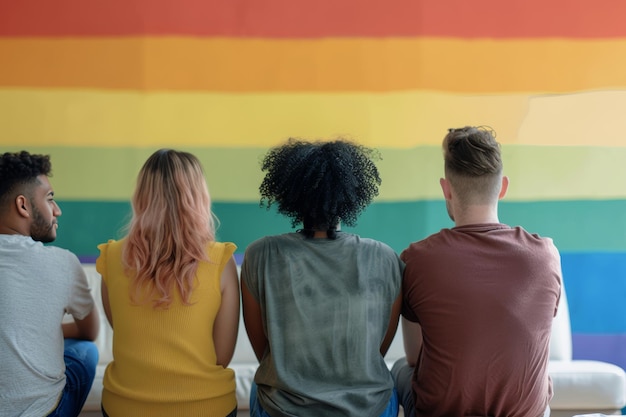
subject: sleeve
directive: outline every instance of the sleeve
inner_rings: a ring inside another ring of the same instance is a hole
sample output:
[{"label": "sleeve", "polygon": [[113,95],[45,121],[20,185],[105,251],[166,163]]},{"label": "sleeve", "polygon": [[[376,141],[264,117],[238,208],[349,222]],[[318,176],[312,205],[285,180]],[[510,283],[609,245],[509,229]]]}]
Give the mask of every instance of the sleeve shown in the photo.
[{"label": "sleeve", "polygon": [[107,255],[108,243],[104,243],[97,246],[100,251],[100,254],[96,260],[96,270],[101,276],[103,281],[107,284]]},{"label": "sleeve", "polygon": [[404,261],[394,252],[395,258],[395,260],[397,264],[398,270],[397,268],[398,274],[397,278],[398,286],[398,292],[401,292],[402,286],[402,282],[404,273],[406,266]]},{"label": "sleeve", "polygon": [[549,245],[552,252],[553,260],[553,267],[552,267],[554,278],[554,284],[555,290],[557,294],[556,300],[556,304],[554,310],[554,316],[556,317],[560,303],[561,298],[563,293],[563,280],[562,275],[561,256],[559,251],[557,247],[553,243],[552,239],[549,239]]},{"label": "sleeve", "polygon": [[418,318],[412,306],[411,300],[412,300],[415,290],[415,277],[416,273],[413,272],[415,265],[414,259],[409,255],[409,249],[406,249],[401,253],[400,258],[405,265],[403,270],[402,287],[403,298],[401,314],[406,320],[413,322],[419,322]]},{"label": "sleeve", "polygon": [[77,257],[73,255],[71,272],[72,270],[72,281],[69,304],[66,308],[66,312],[71,315],[76,319],[83,319],[91,312],[95,305],[85,272]]},{"label": "sleeve", "polygon": [[248,246],[245,252],[241,267],[241,280],[246,286],[251,294],[258,303],[259,301],[258,277],[256,272],[258,268],[256,255],[258,252],[257,248],[259,244],[254,242]]},{"label": "sleeve", "polygon": [[213,246],[214,255],[219,263],[217,265],[217,273],[213,281],[215,288],[219,293],[221,284],[221,276],[227,263],[233,255],[236,248],[236,244],[229,242],[220,243],[216,241]]},{"label": "sleeve", "polygon": [[230,242],[225,242],[223,243],[224,247],[222,255],[220,262],[220,267],[219,269],[221,274],[225,266],[233,255],[237,247],[234,243]]},{"label": "sleeve", "polygon": [[385,257],[386,261],[385,265],[387,265],[387,271],[391,273],[390,282],[389,282],[392,293],[393,300],[394,302],[401,293],[402,285],[403,273],[405,268],[405,264],[400,258],[398,254],[389,246],[381,242],[381,244],[385,251]]}]

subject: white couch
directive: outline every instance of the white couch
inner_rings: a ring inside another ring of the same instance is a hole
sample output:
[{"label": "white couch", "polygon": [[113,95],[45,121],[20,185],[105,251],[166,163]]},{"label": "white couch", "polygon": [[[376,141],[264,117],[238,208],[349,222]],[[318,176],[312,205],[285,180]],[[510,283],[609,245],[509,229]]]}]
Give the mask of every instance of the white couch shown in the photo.
[{"label": "white couch", "polygon": [[[599,413],[606,414],[621,414],[620,410],[626,406],[626,374],[619,366],[597,361],[572,360],[572,344],[568,306],[566,296],[563,292],[558,314],[553,325],[551,344],[551,359],[549,365],[549,371],[553,381],[554,395],[550,405],[553,417],[569,417],[579,414]],[[111,350],[112,332],[102,309],[100,294],[100,277],[92,264],[85,264],[84,267],[100,312],[101,322],[101,330],[96,342],[100,352],[100,358],[95,380],[84,408],[84,415],[99,415],[103,376],[106,365],[112,358]],[[235,371],[237,386],[237,400],[241,410],[248,410],[250,386],[258,363],[249,342],[242,322],[241,321],[236,349],[230,367]],[[386,356],[389,365],[404,355],[400,328]]]}]

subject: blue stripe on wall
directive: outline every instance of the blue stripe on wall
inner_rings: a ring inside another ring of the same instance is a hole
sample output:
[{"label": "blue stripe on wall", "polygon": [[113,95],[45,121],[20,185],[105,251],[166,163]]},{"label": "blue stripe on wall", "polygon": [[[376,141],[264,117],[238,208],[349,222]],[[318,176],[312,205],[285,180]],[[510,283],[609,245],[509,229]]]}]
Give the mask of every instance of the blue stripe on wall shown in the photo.
[{"label": "blue stripe on wall", "polygon": [[567,292],[573,333],[588,334],[613,334],[626,333],[626,252],[604,253],[595,253],[591,252],[581,253],[577,252],[571,253],[565,252],[561,254],[562,258],[563,277]]}]

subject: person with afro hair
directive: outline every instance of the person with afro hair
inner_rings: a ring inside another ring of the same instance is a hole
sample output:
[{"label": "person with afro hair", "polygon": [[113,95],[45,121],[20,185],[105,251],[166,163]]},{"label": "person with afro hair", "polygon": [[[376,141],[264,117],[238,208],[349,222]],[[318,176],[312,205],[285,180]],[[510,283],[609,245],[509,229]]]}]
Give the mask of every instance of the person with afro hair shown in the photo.
[{"label": "person with afro hair", "polygon": [[262,169],[266,173],[260,187],[261,205],[269,208],[276,203],[278,212],[292,220],[292,227],[303,225],[299,231],[261,238],[250,244],[245,252],[241,273],[244,322],[253,349],[260,363],[251,392],[250,405],[252,417],[309,416],[398,416],[398,398],[384,357],[397,328],[401,304],[400,289],[404,265],[395,252],[384,243],[341,231],[341,224],[354,227],[359,216],[377,194],[381,180],[374,161],[380,156],[373,150],[342,139],[327,142],[290,139],[283,145],[270,149],[263,160]]}]

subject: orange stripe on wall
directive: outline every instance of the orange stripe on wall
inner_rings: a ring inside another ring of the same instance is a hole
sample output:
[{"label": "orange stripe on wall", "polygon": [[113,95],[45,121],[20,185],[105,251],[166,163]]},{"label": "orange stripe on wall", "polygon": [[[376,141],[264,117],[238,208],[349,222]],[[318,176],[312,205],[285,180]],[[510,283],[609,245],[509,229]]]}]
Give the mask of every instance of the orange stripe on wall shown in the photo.
[{"label": "orange stripe on wall", "polygon": [[118,39],[95,38],[85,39],[64,39],[60,40],[31,38],[8,39],[0,39],[0,72],[0,85],[9,86],[64,87],[88,87],[110,89],[143,89],[145,73],[144,41],[140,38]]},{"label": "orange stripe on wall", "polygon": [[626,14],[626,2],[619,0],[471,0],[340,0],[319,0],[307,2],[288,0],[240,0],[236,1],[202,0],[100,0],[8,1],[0,2],[0,36],[72,36],[182,35],[241,37],[272,37],[415,36],[492,37],[552,37],[559,36],[579,38],[623,37],[626,33],[623,18]]},{"label": "orange stripe on wall", "polygon": [[139,90],[198,90],[222,92],[313,91],[339,92],[344,91],[366,91],[435,90],[459,93],[548,92],[565,92],[626,86],[626,39],[597,41],[552,39],[542,40],[472,40],[423,38],[290,40],[244,39],[223,38],[205,39],[172,37],[162,38],[126,38],[50,39],[32,38],[0,39],[0,60],[11,65],[0,65],[0,85],[8,87],[128,89]]}]

